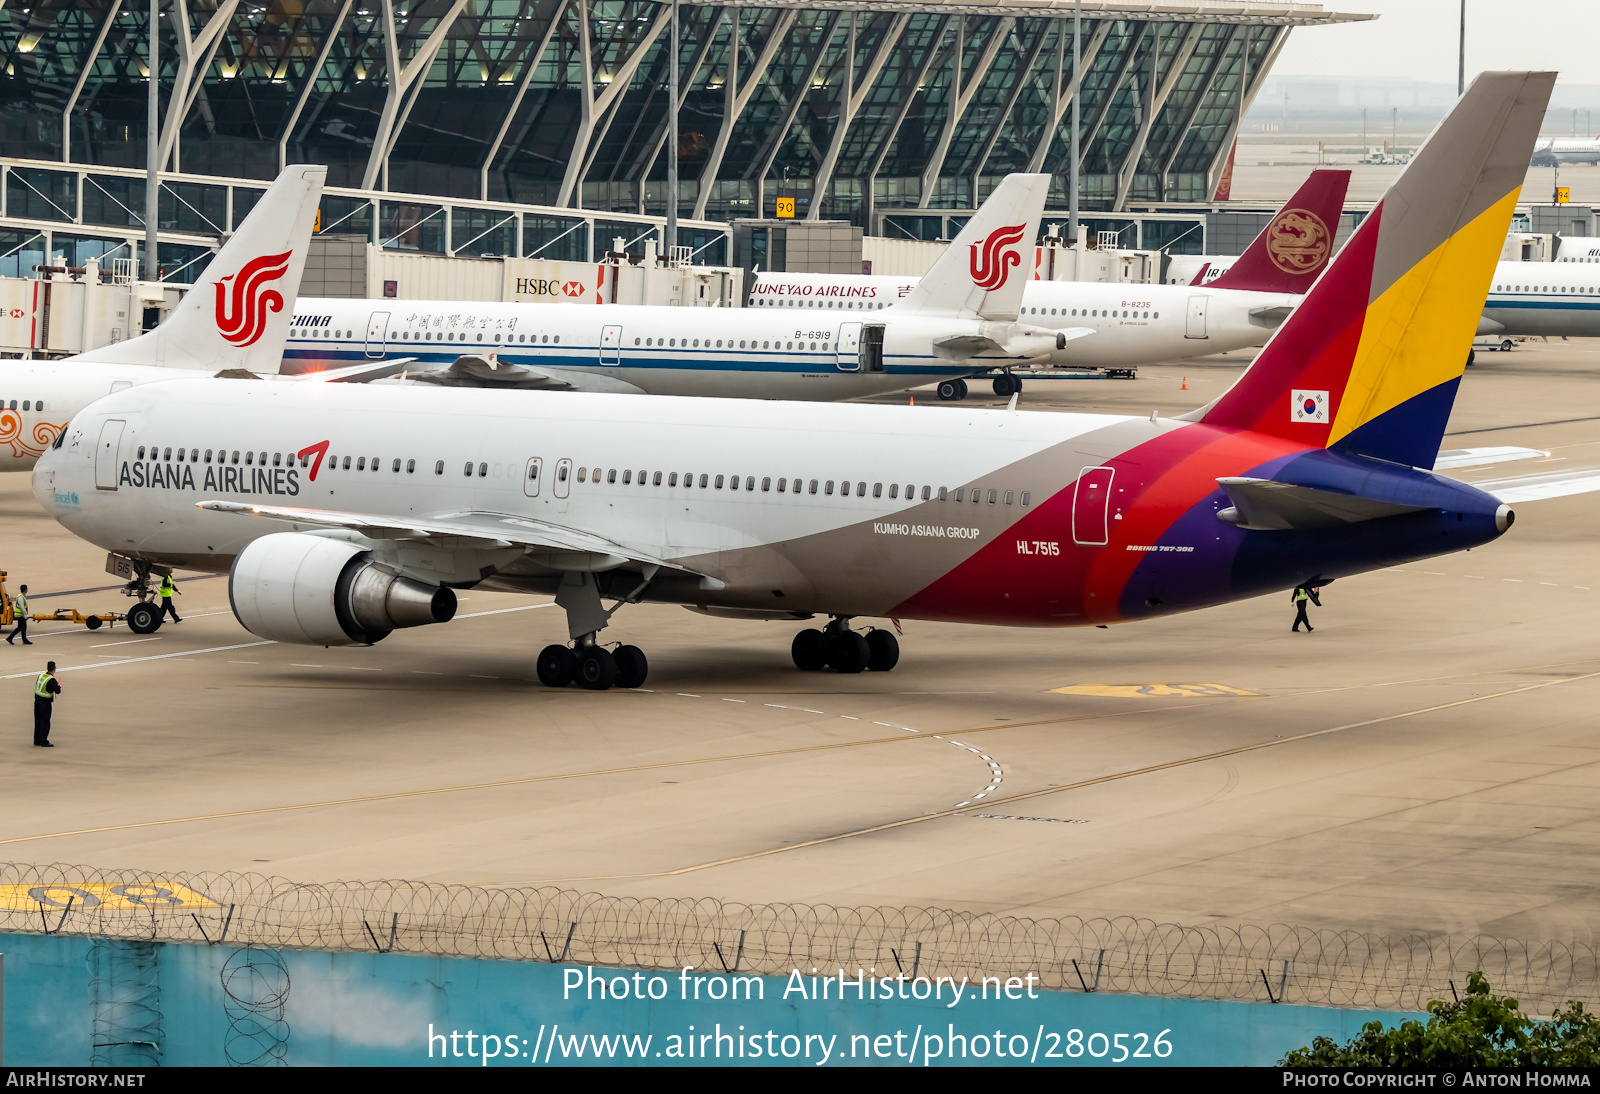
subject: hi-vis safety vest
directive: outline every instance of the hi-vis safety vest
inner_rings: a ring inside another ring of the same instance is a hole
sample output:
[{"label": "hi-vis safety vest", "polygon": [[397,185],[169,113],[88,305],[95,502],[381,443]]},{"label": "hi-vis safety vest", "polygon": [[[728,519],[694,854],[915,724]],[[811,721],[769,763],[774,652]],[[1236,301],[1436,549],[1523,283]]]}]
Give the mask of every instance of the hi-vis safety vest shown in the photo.
[{"label": "hi-vis safety vest", "polygon": [[1294,600],[1298,603],[1310,600],[1310,594],[1304,587],[1296,588]]},{"label": "hi-vis safety vest", "polygon": [[13,610],[15,615],[19,617],[26,614],[28,609],[28,601],[25,594],[19,593],[13,597]]},{"label": "hi-vis safety vest", "polygon": [[170,576],[164,576],[159,589],[159,595],[164,599],[170,599],[173,593],[174,589]]},{"label": "hi-vis safety vest", "polygon": [[36,683],[35,692],[35,696],[39,698],[52,699],[51,693],[47,690],[48,684],[55,679],[48,671],[40,674]]}]

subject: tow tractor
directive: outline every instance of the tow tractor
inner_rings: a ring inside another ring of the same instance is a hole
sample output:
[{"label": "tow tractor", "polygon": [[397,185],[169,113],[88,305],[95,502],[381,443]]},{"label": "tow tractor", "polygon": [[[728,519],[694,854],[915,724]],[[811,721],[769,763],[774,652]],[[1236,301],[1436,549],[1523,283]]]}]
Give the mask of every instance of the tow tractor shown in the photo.
[{"label": "tow tractor", "polygon": [[[48,614],[29,613],[29,621],[38,622],[52,621],[84,624],[89,631],[97,630],[103,625],[114,625],[117,621],[130,620],[130,614],[110,612],[85,615],[72,608],[59,608]],[[0,627],[13,627],[16,622],[14,603],[5,587],[6,571],[0,570]]]}]

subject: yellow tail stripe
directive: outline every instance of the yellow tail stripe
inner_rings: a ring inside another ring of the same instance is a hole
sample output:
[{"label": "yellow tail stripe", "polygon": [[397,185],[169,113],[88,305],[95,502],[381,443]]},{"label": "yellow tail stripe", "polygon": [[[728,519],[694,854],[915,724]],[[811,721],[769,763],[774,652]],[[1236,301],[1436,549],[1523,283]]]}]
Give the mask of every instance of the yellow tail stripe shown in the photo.
[{"label": "yellow tail stripe", "polygon": [[1331,445],[1399,404],[1462,375],[1519,193],[1519,186],[1463,227],[1403,275],[1368,306],[1363,331],[1329,439]]}]

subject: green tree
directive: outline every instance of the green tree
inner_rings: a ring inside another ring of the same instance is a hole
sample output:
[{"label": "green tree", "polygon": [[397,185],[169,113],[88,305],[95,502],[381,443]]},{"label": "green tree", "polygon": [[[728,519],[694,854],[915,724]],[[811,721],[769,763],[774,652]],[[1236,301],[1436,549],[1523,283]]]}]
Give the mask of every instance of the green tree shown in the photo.
[{"label": "green tree", "polygon": [[1546,1022],[1521,1012],[1517,999],[1495,995],[1481,971],[1469,973],[1466,996],[1456,1001],[1430,1000],[1427,1023],[1410,1020],[1388,1030],[1379,1022],[1365,1023],[1360,1034],[1342,1046],[1326,1037],[1316,1037],[1311,1046],[1290,1051],[1279,1063],[1285,1067],[1375,1067],[1398,1068],[1529,1067],[1600,1067],[1600,1017],[1585,1010],[1581,1002],[1571,1001]]}]

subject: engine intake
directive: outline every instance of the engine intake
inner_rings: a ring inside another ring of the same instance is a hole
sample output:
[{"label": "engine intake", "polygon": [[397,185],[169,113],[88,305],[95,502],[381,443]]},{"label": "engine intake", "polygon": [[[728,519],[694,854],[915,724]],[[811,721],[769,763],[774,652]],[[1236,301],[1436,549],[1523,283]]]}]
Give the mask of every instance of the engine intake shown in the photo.
[{"label": "engine intake", "polygon": [[393,630],[450,621],[458,606],[453,590],[403,577],[372,561],[370,552],[348,542],[299,533],[274,533],[253,541],[236,559],[229,580],[230,603],[239,622],[254,635],[271,640],[321,646],[374,644]]}]

